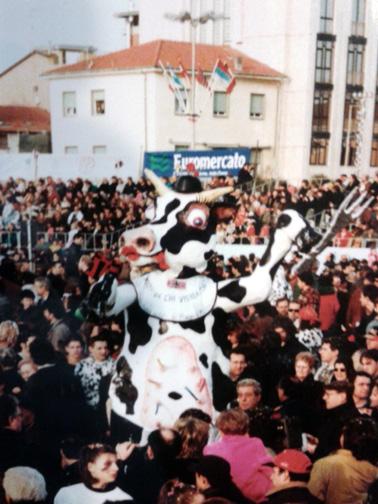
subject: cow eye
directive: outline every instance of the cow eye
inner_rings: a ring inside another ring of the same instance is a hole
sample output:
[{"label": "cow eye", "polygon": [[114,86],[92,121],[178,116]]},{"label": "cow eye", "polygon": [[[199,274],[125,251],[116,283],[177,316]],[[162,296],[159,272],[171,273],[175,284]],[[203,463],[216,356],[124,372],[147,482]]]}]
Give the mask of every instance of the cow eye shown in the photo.
[{"label": "cow eye", "polygon": [[188,210],[185,215],[185,222],[188,226],[200,229],[204,229],[206,227],[208,219],[208,209],[203,208],[199,207],[193,207]]}]

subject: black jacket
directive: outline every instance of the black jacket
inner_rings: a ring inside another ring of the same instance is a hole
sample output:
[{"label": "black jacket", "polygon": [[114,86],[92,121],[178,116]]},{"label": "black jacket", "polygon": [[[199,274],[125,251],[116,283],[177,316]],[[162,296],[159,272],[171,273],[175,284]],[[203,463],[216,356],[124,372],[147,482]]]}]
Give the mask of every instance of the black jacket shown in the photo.
[{"label": "black jacket", "polygon": [[324,411],[320,419],[319,429],[317,435],[319,442],[314,454],[314,458],[318,459],[326,456],[340,447],[340,438],[343,427],[349,419],[360,416],[358,411],[353,404],[347,403],[332,409]]}]

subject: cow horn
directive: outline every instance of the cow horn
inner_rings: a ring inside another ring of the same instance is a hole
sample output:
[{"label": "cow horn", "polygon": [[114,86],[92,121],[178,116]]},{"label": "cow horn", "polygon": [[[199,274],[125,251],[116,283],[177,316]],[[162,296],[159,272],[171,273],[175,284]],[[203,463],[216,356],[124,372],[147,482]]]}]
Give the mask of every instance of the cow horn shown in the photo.
[{"label": "cow horn", "polygon": [[234,189],[231,185],[226,187],[221,187],[204,191],[200,193],[198,193],[197,198],[198,201],[204,203],[209,203],[219,198],[224,195],[231,193]]},{"label": "cow horn", "polygon": [[144,172],[147,178],[151,181],[155,188],[155,189],[159,196],[163,196],[171,192],[171,191],[157,175],[152,171],[148,169],[145,169]]}]

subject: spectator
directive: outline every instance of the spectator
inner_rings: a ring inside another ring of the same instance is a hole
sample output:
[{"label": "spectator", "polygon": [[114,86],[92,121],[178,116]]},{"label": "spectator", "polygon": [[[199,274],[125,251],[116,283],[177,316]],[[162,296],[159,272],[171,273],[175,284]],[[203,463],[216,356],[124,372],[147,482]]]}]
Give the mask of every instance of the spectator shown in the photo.
[{"label": "spectator", "polygon": [[360,298],[361,307],[362,311],[362,316],[360,322],[358,326],[358,334],[363,335],[369,323],[373,321],[376,317],[375,306],[378,302],[378,288],[374,285],[365,285],[362,290]]},{"label": "spectator", "polygon": [[237,347],[232,349],[230,355],[230,365],[229,376],[232,382],[236,382],[240,379],[247,368],[247,359],[244,351],[241,347]]},{"label": "spectator", "polygon": [[28,443],[22,430],[23,426],[22,412],[18,402],[12,395],[0,395],[0,444],[1,448],[0,453],[0,473],[2,473],[11,467],[27,465],[34,465],[38,459],[32,445]]},{"label": "spectator", "polygon": [[11,302],[5,291],[5,290],[2,279],[0,279],[0,323],[9,319],[13,317],[13,311],[12,307]]},{"label": "spectator", "polygon": [[237,392],[237,397],[236,401],[231,405],[234,407],[238,407],[247,413],[252,410],[256,408],[259,404],[261,400],[262,393],[261,384],[257,380],[249,378],[238,381],[236,388]]},{"label": "spectator", "polygon": [[370,350],[364,350],[361,354],[360,361],[363,371],[369,375],[373,379],[378,378],[378,349],[372,349]]},{"label": "spectator", "polygon": [[326,332],[335,326],[337,320],[337,316],[340,309],[340,305],[337,294],[334,289],[332,285],[332,278],[330,274],[324,274],[320,277],[319,284],[319,290],[320,294],[319,303],[319,311],[320,329],[324,332]]},{"label": "spectator", "polygon": [[174,427],[181,437],[182,447],[176,462],[178,467],[178,476],[183,482],[194,484],[195,482],[192,471],[190,471],[191,465],[201,457],[204,449],[209,439],[209,424],[203,420],[188,416],[190,417],[179,418],[175,423]]},{"label": "spectator", "polygon": [[300,352],[306,351],[306,347],[295,338],[295,327],[289,318],[285,317],[276,317],[273,323],[273,331],[278,336],[277,340],[278,344],[276,349],[272,350],[273,354],[272,356],[275,368],[274,373],[280,376],[286,375],[292,373],[295,356]]},{"label": "spectator", "polygon": [[316,371],[314,376],[315,380],[319,381],[325,384],[329,384],[332,379],[334,368],[335,363],[339,356],[339,346],[338,341],[334,338],[330,338],[328,339],[324,339],[319,351],[321,363],[320,367]]},{"label": "spectator", "polygon": [[307,483],[310,477],[310,473],[312,464],[310,459],[300,451],[292,449],[286,449],[273,458],[274,469],[271,476],[273,487],[268,493],[266,502],[269,504],[297,503],[302,504],[310,504],[311,500],[311,495],[308,489]]},{"label": "spectator", "polygon": [[67,340],[64,346],[65,361],[69,369],[74,373],[75,368],[78,363],[83,359],[84,352],[83,343],[79,336],[71,335]]},{"label": "spectator", "polygon": [[195,466],[195,471],[196,487],[206,498],[213,497],[221,497],[239,504],[247,504],[252,502],[244,496],[232,480],[231,469],[229,462],[220,457],[213,455],[208,455],[201,458]]},{"label": "spectator", "polygon": [[378,322],[374,321],[369,323],[366,329],[365,340],[367,350],[378,349]]},{"label": "spectator", "polygon": [[373,381],[369,399],[370,399],[370,406],[372,410],[372,415],[373,417],[377,422],[378,418],[378,381],[377,379]]},{"label": "spectator", "polygon": [[206,501],[204,495],[200,492],[192,485],[187,484],[183,483],[177,479],[173,479],[168,481],[162,486],[157,504],[202,504]]},{"label": "spectator", "polygon": [[301,307],[300,315],[301,317],[301,311],[307,308],[311,308],[317,316],[319,312],[319,294],[316,290],[314,286],[315,286],[314,278],[311,272],[306,272],[298,274],[297,285],[299,289],[299,295],[295,299],[300,303]]},{"label": "spectator", "polygon": [[335,454],[330,455],[315,462],[309,482],[309,491],[324,504],[350,504],[363,504],[366,500],[369,486],[378,478],[378,469],[375,465],[377,461],[378,447],[378,440],[377,425],[371,420],[367,418],[357,418],[349,421],[343,429],[341,439],[341,448],[337,450]]},{"label": "spectator", "polygon": [[74,236],[71,244],[65,251],[64,258],[65,256],[65,272],[67,277],[78,277],[79,273],[78,266],[80,258],[83,253],[82,249],[84,240],[83,234],[81,232],[77,232]]},{"label": "spectator", "polygon": [[115,485],[119,470],[117,463],[117,457],[114,449],[110,446],[99,444],[87,445],[82,449],[79,461],[79,469],[82,482],[69,486],[60,489],[54,500],[54,504],[81,504],[85,503],[98,504],[103,504],[107,501],[112,501],[133,502],[132,497]]},{"label": "spectator", "polygon": [[160,490],[163,484],[167,481],[177,476],[177,469],[176,461],[181,449],[181,440],[179,434],[172,429],[166,428],[162,428],[149,433],[147,447],[141,448],[130,442],[121,443],[116,446],[117,454],[119,459],[125,462],[125,478],[120,479],[120,486],[133,497],[138,504],[150,504],[157,501]]},{"label": "spectator", "polygon": [[17,467],[13,467],[7,470],[4,475],[3,484],[5,495],[5,499],[8,504],[16,503],[29,504],[44,504],[47,498],[46,483],[44,478],[41,473],[30,467],[21,466]]},{"label": "spectator", "polygon": [[290,301],[289,303],[287,316],[293,323],[296,329],[299,329],[300,325],[300,319],[299,315],[300,309],[300,304],[296,301]]},{"label": "spectator", "polygon": [[349,359],[338,358],[335,362],[334,365],[333,375],[331,381],[346,381],[352,384],[354,377],[354,371],[352,363]]},{"label": "spectator", "polygon": [[248,366],[245,348],[238,346],[231,349],[230,356],[229,372],[228,377],[222,374],[219,378],[219,382],[217,382],[214,400],[215,407],[219,410],[222,410],[226,408],[228,404],[236,398],[236,384],[238,380],[245,378],[248,373],[247,366]]},{"label": "spectator", "polygon": [[89,357],[82,360],[75,366],[75,374],[80,380],[84,393],[87,404],[94,409],[98,409],[100,401],[99,387],[101,379],[112,373],[114,369],[114,362],[109,354],[108,341],[106,333],[103,333],[91,338],[89,342]]},{"label": "spectator", "polygon": [[351,398],[350,385],[346,382],[333,382],[324,386],[324,394],[323,398],[325,403],[325,408],[319,419],[318,432],[318,443],[314,454],[316,459],[323,457],[327,455],[339,447],[339,442],[342,428],[349,419],[360,416]]},{"label": "spectator", "polygon": [[[231,475],[233,480],[244,496],[253,501],[262,502],[267,492],[271,486],[270,476],[272,471],[267,465],[271,462],[271,458],[267,453],[265,446],[260,439],[248,437],[249,420],[247,414],[241,410],[237,409],[233,409],[221,413],[216,421],[216,425],[220,433],[220,440],[207,446],[204,450],[204,455],[215,455],[223,458],[228,461],[231,467]],[[246,459],[250,462],[247,464],[243,463]]]},{"label": "spectator", "polygon": [[56,488],[57,490],[63,487],[79,483],[81,482],[79,467],[79,459],[81,450],[85,444],[82,439],[73,436],[63,440],[60,444],[60,470]]},{"label": "spectator", "polygon": [[43,314],[45,318],[49,324],[49,329],[47,333],[47,338],[55,349],[55,351],[63,353],[66,344],[68,340],[71,335],[71,331],[68,325],[63,321],[64,310],[57,305],[45,302],[43,306]]},{"label": "spectator", "polygon": [[285,296],[284,298],[280,298],[276,300],[275,306],[278,316],[283,317],[288,317],[289,313],[289,301]]},{"label": "spectator", "polygon": [[53,263],[47,274],[47,278],[49,279],[52,289],[58,294],[60,298],[62,297],[65,289],[66,284],[65,271],[63,264],[61,260],[58,260],[53,262]]},{"label": "spectator", "polygon": [[23,380],[26,382],[38,369],[34,362],[30,359],[24,359],[26,360],[21,360],[18,364],[18,372]]},{"label": "spectator", "polygon": [[364,413],[369,404],[368,403],[370,390],[372,379],[370,375],[363,371],[356,373],[352,384],[353,388],[352,394],[352,398],[357,409],[361,414]]},{"label": "spectator", "polygon": [[24,393],[25,402],[29,405],[35,415],[35,422],[48,449],[55,450],[59,441],[70,435],[80,433],[83,429],[88,431],[88,426],[83,425],[83,398],[79,383],[70,374],[67,370],[57,365],[56,356],[51,343],[42,339],[36,339],[30,345],[31,358],[38,367],[38,371],[30,377],[25,386]]},{"label": "spectator", "polygon": [[40,320],[40,314],[35,304],[35,295],[31,289],[22,289],[20,296],[20,304],[21,306],[18,312],[18,321],[21,327],[25,327],[26,330],[31,332],[36,329]]},{"label": "spectator", "polygon": [[19,329],[17,323],[11,320],[5,320],[0,323],[0,349],[12,348],[16,345],[17,339],[19,335]]}]

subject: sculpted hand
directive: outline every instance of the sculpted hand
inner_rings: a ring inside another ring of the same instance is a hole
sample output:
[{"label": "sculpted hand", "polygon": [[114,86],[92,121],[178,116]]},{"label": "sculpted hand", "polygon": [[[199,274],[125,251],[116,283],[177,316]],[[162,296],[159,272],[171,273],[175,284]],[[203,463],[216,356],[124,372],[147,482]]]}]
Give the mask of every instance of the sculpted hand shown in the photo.
[{"label": "sculpted hand", "polygon": [[109,311],[114,303],[114,287],[116,284],[115,276],[111,273],[107,273],[100,281],[93,285],[88,295],[87,307],[94,312],[99,315],[105,315],[107,311]]},{"label": "sculpted hand", "polygon": [[310,250],[309,254],[305,254],[299,262],[293,268],[292,273],[296,273],[298,274],[310,268],[317,255],[321,253],[331,241],[336,234],[352,220],[354,220],[360,217],[374,199],[374,197],[365,192],[358,194],[358,188],[355,188],[343,201],[337,210],[332,220],[328,229],[321,240]]}]

